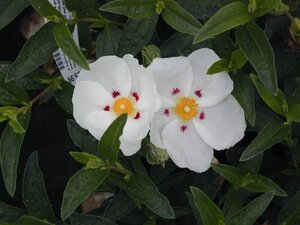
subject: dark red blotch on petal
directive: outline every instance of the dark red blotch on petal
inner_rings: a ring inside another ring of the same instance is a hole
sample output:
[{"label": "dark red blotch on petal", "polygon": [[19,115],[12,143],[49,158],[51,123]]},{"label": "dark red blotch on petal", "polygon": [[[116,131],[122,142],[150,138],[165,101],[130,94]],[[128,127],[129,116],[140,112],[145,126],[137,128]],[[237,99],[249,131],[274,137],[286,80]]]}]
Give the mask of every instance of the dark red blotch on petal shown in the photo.
[{"label": "dark red blotch on petal", "polygon": [[184,133],[186,131],[188,127],[186,125],[182,125],[180,128],[180,130]]},{"label": "dark red blotch on petal", "polygon": [[181,90],[178,88],[173,88],[172,92],[172,96],[176,95],[176,94],[180,93]]},{"label": "dark red blotch on petal", "polygon": [[139,99],[139,97],[138,92],[133,92],[132,95],[135,99],[137,102]]},{"label": "dark red blotch on petal", "polygon": [[115,98],[120,95],[120,92],[118,91],[113,91],[112,94],[113,98]]},{"label": "dark red blotch on petal", "polygon": [[201,98],[202,97],[202,93],[201,90],[197,90],[194,92],[197,97]]},{"label": "dark red blotch on petal", "polygon": [[141,116],[140,112],[137,112],[134,118],[135,120],[136,118],[136,120],[141,118]]}]

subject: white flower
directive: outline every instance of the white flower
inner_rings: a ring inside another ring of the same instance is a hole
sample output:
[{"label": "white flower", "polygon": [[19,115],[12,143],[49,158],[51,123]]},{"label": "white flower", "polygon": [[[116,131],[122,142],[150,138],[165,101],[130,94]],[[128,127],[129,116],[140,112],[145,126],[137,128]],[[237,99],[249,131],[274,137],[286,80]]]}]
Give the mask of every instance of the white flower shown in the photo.
[{"label": "white flower", "polygon": [[137,152],[140,148],[142,139],[147,135],[150,125],[150,120],[154,117],[154,112],[159,109],[160,103],[154,80],[152,76],[148,74],[143,66],[139,65],[137,60],[130,55],[125,55],[122,59],[115,56],[108,56],[102,57],[90,65],[90,71],[82,70],[77,80],[72,100],[73,104],[73,114],[75,119],[80,126],[88,130],[98,141],[110,124],[120,115],[126,112],[129,116],[125,125],[122,136],[120,138],[121,144],[120,148],[125,155],[131,155]]},{"label": "white flower", "polygon": [[160,148],[165,148],[173,161],[178,166],[182,168],[188,168],[196,172],[203,172],[208,169],[213,158],[213,149],[220,150],[228,148],[234,145],[243,138],[246,124],[243,110],[234,97],[230,94],[233,89],[233,83],[229,75],[225,72],[213,75],[206,75],[207,71],[210,66],[220,58],[211,49],[201,49],[194,52],[187,57],[177,57],[161,59],[155,59],[147,69],[148,72],[152,74],[156,82],[158,91],[161,96],[162,105],[160,110],[156,114],[151,125],[150,132],[150,139],[153,144]]}]

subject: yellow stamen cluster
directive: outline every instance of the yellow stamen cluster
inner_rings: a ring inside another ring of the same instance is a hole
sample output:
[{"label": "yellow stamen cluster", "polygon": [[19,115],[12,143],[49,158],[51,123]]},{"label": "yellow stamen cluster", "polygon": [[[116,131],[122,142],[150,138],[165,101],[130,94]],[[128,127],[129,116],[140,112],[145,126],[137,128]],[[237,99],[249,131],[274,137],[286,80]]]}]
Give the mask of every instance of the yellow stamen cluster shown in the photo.
[{"label": "yellow stamen cluster", "polygon": [[187,121],[192,119],[197,116],[198,110],[198,105],[196,101],[193,98],[183,97],[179,99],[178,102],[175,107],[175,112],[177,113],[178,117],[182,119],[183,121]]}]

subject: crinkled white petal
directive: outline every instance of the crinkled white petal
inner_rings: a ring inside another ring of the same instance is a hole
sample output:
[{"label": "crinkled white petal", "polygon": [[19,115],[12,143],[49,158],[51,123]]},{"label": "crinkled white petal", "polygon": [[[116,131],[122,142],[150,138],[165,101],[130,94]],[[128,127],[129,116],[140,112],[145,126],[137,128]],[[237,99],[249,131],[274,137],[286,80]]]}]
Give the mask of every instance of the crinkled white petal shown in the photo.
[{"label": "crinkled white petal", "polygon": [[201,108],[200,106],[200,111],[205,112],[205,119],[201,120],[197,118],[193,119],[193,123],[197,131],[201,137],[204,141],[206,143],[215,149],[220,150],[229,148],[233,146],[244,137],[244,132],[246,128],[246,124],[245,120],[244,111],[234,97],[230,94],[225,100],[214,106],[206,108]]},{"label": "crinkled white petal", "polygon": [[96,82],[100,84],[110,93],[114,91],[119,91],[121,95],[125,97],[129,96],[131,88],[132,79],[131,77],[130,70],[126,62],[122,59],[115,56],[105,56],[100,58],[96,61],[90,64],[90,71],[85,70],[81,70],[81,71],[77,80],[77,83],[84,80],[88,80]]},{"label": "crinkled white petal", "polygon": [[133,58],[133,56],[131,55],[126,55],[122,58],[125,60],[129,67],[131,74],[132,78],[131,93],[135,92],[139,95],[139,100],[136,102],[135,107],[138,110],[143,110],[153,106],[157,96],[156,95],[157,91],[156,89],[156,85],[154,79],[151,75],[147,73],[146,69],[141,65],[139,64],[137,59]]},{"label": "crinkled white petal", "polygon": [[178,167],[183,168],[188,168],[193,171],[200,173],[206,171],[210,166],[213,156],[213,149],[202,141],[202,140],[195,129],[192,123],[187,124],[187,128],[184,133],[180,130],[181,122],[176,119],[167,124],[162,133],[163,143],[170,157]]},{"label": "crinkled white petal", "polygon": [[88,114],[85,120],[85,125],[89,132],[98,140],[100,140],[102,136],[111,123],[116,119],[116,115],[113,113],[108,111],[98,110],[100,111],[95,111]]},{"label": "crinkled white petal", "polygon": [[120,148],[122,152],[125,156],[130,156],[136,153],[141,147],[141,140],[134,142],[130,142],[126,140],[121,136],[120,138],[120,142],[121,142]]},{"label": "crinkled white petal", "polygon": [[204,107],[207,107],[215,105],[223,100],[232,92],[233,88],[233,83],[231,79],[228,74],[229,73],[223,72],[212,75],[207,75],[207,71],[211,65],[220,59],[213,50],[208,49],[204,48],[193,52],[193,53],[188,56],[193,69],[194,78],[191,93],[193,97],[195,90],[201,90],[202,96],[199,100],[199,104]]},{"label": "crinkled white petal", "polygon": [[[150,131],[150,140],[156,147],[160,148],[164,148],[164,146],[162,140],[162,135],[161,137],[162,131],[169,122],[175,119],[175,115],[173,113],[171,109],[175,105],[174,102],[173,102],[168,99],[164,97],[161,98],[161,104],[162,102],[161,108],[155,115],[151,122]],[[167,115],[163,112],[166,110],[169,110],[169,115]]]},{"label": "crinkled white petal", "polygon": [[[160,95],[174,100],[179,96],[187,96],[190,92],[192,84],[193,77],[193,73],[192,68],[189,61],[186,57],[175,57],[171,58],[158,58],[154,59],[152,63],[146,68],[149,73],[154,77],[156,83],[157,89]],[[174,94],[174,90],[178,90],[180,92]]]}]

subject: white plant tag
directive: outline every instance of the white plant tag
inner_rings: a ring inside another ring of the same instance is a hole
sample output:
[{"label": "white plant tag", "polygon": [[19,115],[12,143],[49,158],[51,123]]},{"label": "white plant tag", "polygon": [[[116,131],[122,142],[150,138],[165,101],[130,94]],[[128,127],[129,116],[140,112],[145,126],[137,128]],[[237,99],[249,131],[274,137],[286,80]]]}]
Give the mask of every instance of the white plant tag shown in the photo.
[{"label": "white plant tag", "polygon": [[[77,78],[81,69],[77,64],[72,61],[69,57],[65,55],[61,49],[59,49],[55,51],[53,55],[58,68],[62,75],[65,80],[74,85],[75,85],[76,78]],[[67,9],[63,0],[49,0],[50,3],[59,11],[63,14],[66,19],[71,19],[73,18],[71,12]],[[72,34],[72,36],[76,44],[79,46],[78,30],[77,25],[76,25]]]}]

